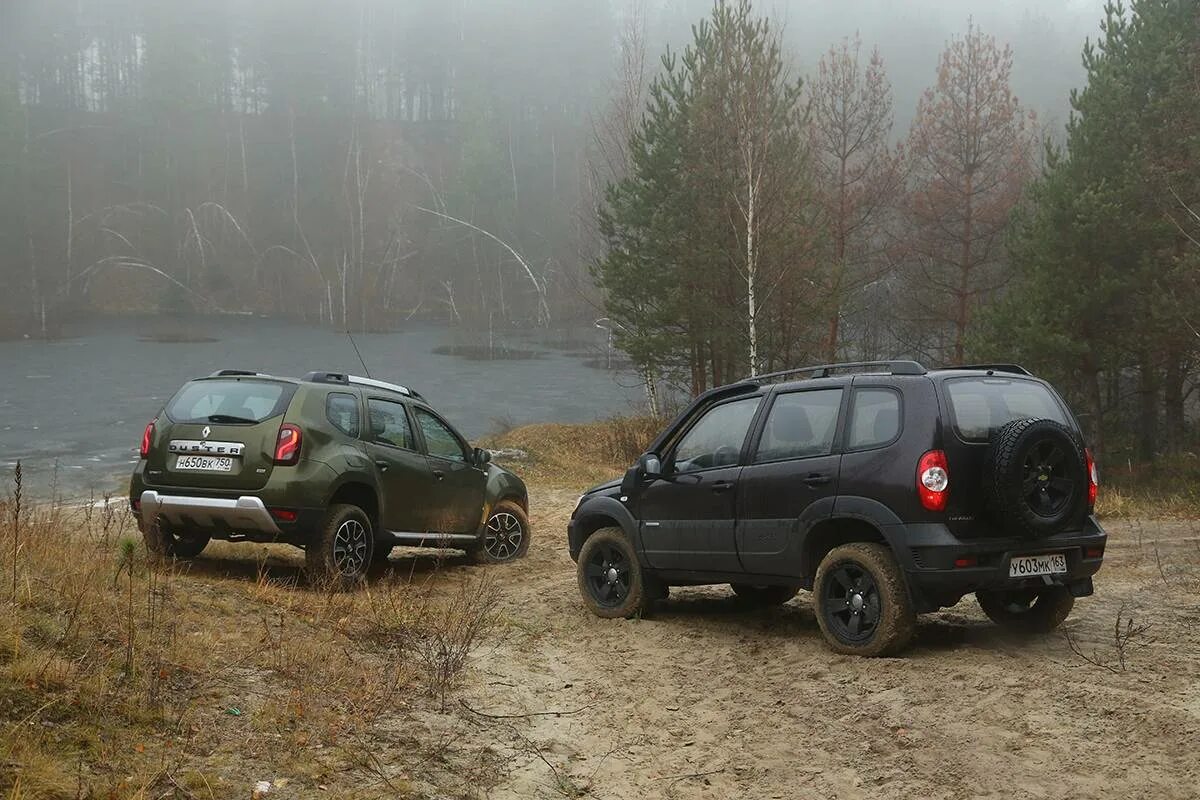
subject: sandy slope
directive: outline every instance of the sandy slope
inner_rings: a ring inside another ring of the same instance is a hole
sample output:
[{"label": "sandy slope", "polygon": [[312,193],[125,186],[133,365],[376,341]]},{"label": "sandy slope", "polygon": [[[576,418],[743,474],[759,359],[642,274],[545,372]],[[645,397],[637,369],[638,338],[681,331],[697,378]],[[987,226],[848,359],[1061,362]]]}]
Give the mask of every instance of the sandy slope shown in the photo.
[{"label": "sandy slope", "polygon": [[[1107,564],[1097,579],[1097,596],[1079,602],[1066,628],[1084,651],[1114,665],[1115,672],[1085,663],[1059,634],[1030,642],[1007,639],[990,626],[972,600],[922,620],[915,645],[902,658],[865,660],[835,655],[824,647],[805,592],[779,610],[751,611],[736,607],[725,587],[676,590],[655,620],[603,622],[582,609],[565,543],[565,523],[577,493],[542,489],[532,499],[536,536],[527,561],[496,574],[504,585],[505,631],[475,657],[475,676],[462,696],[472,709],[498,715],[536,714],[491,720],[460,707],[455,718],[429,722],[448,731],[450,762],[492,764],[482,795],[493,797],[691,797],[886,798],[1049,797],[1196,798],[1200,791],[1200,528],[1190,523],[1112,524]],[[1116,668],[1112,629],[1122,603],[1137,621],[1153,626],[1126,649],[1127,670]]]}]

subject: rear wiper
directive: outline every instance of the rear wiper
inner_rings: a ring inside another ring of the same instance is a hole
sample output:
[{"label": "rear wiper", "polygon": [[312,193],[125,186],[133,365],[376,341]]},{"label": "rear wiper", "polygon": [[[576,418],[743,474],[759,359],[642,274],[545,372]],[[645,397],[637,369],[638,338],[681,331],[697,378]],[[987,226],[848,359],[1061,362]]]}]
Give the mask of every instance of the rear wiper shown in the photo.
[{"label": "rear wiper", "polygon": [[222,414],[214,414],[207,417],[208,422],[220,424],[255,424],[257,420],[232,415]]}]

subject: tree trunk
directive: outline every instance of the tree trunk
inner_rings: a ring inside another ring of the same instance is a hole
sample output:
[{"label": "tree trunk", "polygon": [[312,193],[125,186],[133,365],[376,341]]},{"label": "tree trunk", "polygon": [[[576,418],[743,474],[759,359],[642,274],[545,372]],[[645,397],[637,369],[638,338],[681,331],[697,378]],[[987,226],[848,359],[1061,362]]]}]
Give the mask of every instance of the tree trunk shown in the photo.
[{"label": "tree trunk", "polygon": [[1146,353],[1141,360],[1138,391],[1139,399],[1139,429],[1138,452],[1140,460],[1147,462],[1153,461],[1159,447],[1158,404],[1159,375],[1150,356]]},{"label": "tree trunk", "polygon": [[1177,454],[1183,451],[1185,446],[1185,423],[1184,378],[1186,372],[1181,355],[1172,351],[1168,356],[1163,383],[1163,397],[1166,431],[1166,445],[1169,453]]}]

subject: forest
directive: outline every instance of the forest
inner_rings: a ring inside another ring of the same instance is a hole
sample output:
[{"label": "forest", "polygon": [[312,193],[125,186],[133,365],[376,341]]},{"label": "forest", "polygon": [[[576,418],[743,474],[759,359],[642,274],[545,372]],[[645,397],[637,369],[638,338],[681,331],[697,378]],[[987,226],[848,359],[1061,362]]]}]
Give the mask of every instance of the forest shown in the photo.
[{"label": "forest", "polygon": [[338,330],[392,331],[411,318],[476,329],[585,324],[603,316],[646,386],[652,412],[675,390],[690,394],[745,375],[813,362],[910,356],[933,366],[979,360],[1017,361],[1060,385],[1098,445],[1148,461],[1196,442],[1197,258],[1200,253],[1200,11],[1186,0],[1143,0],[1095,7],[1086,33],[1041,17],[1002,20],[984,4],[910,3],[902,15],[875,1],[833,13],[802,2],[775,7],[743,0],[646,2],[365,0],[180,3],[150,0],[14,0],[0,12],[0,336],[57,336],[65,323],[90,314],[240,313],[286,317]]}]

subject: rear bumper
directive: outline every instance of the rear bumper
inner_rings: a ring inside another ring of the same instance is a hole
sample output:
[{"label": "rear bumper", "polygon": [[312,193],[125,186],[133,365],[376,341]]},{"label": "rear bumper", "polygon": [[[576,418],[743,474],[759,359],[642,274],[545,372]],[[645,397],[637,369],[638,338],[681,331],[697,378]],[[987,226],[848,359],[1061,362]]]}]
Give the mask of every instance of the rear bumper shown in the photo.
[{"label": "rear bumper", "polygon": [[161,494],[152,490],[142,491],[140,499],[140,524],[143,528],[152,527],[160,520],[177,527],[244,535],[250,537],[256,534],[271,539],[281,538],[283,533],[260,498],[253,496],[243,496],[235,498],[220,498]]},{"label": "rear bumper", "polygon": [[[942,525],[905,525],[904,537],[905,549],[893,548],[902,564],[914,603],[919,611],[930,611],[953,604],[964,595],[983,590],[1034,588],[1050,585],[1064,585],[1076,596],[1091,595],[1091,579],[1101,568],[1107,535],[1092,516],[1083,529],[1035,540],[1005,539],[959,540]],[[1067,572],[1055,575],[1013,578],[1008,574],[1011,558],[1061,552],[1066,558]],[[969,565],[956,566],[955,561]]]}]

